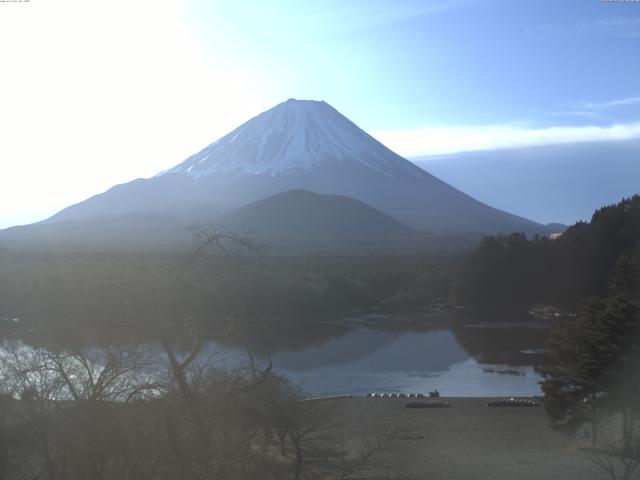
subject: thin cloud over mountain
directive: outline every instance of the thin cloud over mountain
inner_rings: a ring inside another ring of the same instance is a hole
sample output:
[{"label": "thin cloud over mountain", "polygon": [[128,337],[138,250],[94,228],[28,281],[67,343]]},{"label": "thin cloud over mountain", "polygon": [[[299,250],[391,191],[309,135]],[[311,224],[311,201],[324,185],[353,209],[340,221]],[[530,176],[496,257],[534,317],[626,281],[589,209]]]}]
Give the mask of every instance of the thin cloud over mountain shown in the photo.
[{"label": "thin cloud over mountain", "polygon": [[403,130],[379,131],[372,132],[372,135],[390,148],[405,156],[435,155],[469,151],[490,150],[583,142],[628,140],[640,138],[640,122],[607,126],[557,126],[534,128],[512,125],[455,126],[447,127],[431,127]]}]

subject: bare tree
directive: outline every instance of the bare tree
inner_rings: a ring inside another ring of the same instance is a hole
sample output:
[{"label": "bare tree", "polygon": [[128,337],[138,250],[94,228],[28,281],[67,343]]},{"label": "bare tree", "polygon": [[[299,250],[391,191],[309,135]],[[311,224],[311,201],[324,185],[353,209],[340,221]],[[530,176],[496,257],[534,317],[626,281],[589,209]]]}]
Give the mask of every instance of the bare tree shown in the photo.
[{"label": "bare tree", "polygon": [[286,455],[288,435],[291,427],[291,406],[298,401],[297,392],[293,389],[287,378],[277,374],[272,374],[255,388],[253,401],[247,405],[248,412],[253,421],[258,424],[264,433],[265,443],[270,443],[275,436],[277,440],[278,450],[281,457]]},{"label": "bare tree", "polygon": [[338,415],[338,406],[335,402],[318,400],[300,400],[289,405],[289,421],[288,436],[293,447],[295,459],[294,478],[297,480],[301,478],[302,470],[306,456],[312,456],[325,453],[326,446],[332,443],[331,433],[337,427],[336,422]]},{"label": "bare tree", "polygon": [[51,349],[14,344],[5,347],[0,354],[2,384],[5,395],[14,399],[10,407],[12,411],[12,449],[17,460],[20,477],[25,479],[45,477],[51,479],[99,477],[110,468],[117,445],[122,441],[119,418],[127,411],[115,405],[124,405],[158,391],[160,387],[152,378],[147,352],[143,348],[81,349]]},{"label": "bare tree", "polygon": [[187,268],[191,267],[196,259],[205,252],[220,252],[230,254],[236,254],[241,252],[260,253],[264,252],[264,245],[254,240],[249,231],[233,232],[228,231],[220,226],[206,226],[201,223],[196,223],[191,229],[195,245],[196,245],[186,265]]},{"label": "bare tree", "polygon": [[[626,417],[618,414],[605,417],[599,420],[600,428],[597,443],[581,446],[580,451],[586,459],[598,466],[613,480],[629,480],[640,465],[640,422],[634,417]],[[622,420],[621,424],[615,420]]]}]

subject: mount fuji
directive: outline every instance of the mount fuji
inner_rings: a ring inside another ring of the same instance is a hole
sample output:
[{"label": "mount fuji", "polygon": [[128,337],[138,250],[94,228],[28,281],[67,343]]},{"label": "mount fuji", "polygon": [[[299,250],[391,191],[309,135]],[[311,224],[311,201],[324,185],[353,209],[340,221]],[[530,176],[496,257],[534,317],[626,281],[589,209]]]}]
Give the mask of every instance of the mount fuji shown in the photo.
[{"label": "mount fuji", "polygon": [[144,216],[156,218],[173,218],[183,223],[197,220],[208,221],[233,217],[234,210],[291,190],[302,190],[322,195],[312,198],[314,202],[322,202],[323,196],[351,197],[365,208],[371,208],[414,231],[429,232],[433,234],[483,234],[521,232],[547,234],[544,226],[486,205],[450,186],[384,146],[324,101],[289,99],[250,120],[181,163],[152,177],[115,186],[103,193],[66,208],[37,226],[57,225],[56,230],[64,229],[61,223],[96,222],[109,216],[108,223],[119,217]]}]

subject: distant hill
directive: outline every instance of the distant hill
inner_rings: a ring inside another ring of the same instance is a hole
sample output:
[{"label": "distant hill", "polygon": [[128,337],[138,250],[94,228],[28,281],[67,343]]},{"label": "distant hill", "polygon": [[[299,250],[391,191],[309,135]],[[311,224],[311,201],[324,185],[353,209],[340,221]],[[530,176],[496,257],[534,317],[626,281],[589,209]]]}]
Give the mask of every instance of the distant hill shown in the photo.
[{"label": "distant hill", "polygon": [[191,229],[196,223],[224,228],[227,232],[238,232],[266,247],[268,254],[368,254],[446,252],[468,250],[474,247],[481,238],[476,235],[433,235],[418,231],[359,201],[345,196],[319,194],[298,189],[277,194],[222,214],[215,208],[201,207],[189,213],[200,218],[199,222],[174,215],[144,214],[120,214],[57,222],[48,222],[12,228],[0,231],[0,246],[16,249],[73,250],[127,250],[132,251],[183,250],[195,248]]},{"label": "distant hill", "polygon": [[569,228],[568,225],[567,225],[560,223],[550,223],[546,225],[549,229],[553,231],[553,233],[560,233],[565,231]]},{"label": "distant hill", "polygon": [[557,222],[570,225],[579,220],[588,220],[594,210],[603,205],[614,203],[625,197],[640,193],[640,140],[593,142],[463,153],[440,156],[412,158],[414,162],[451,185],[496,208],[504,209],[542,223]]},{"label": "distant hill", "polygon": [[284,238],[297,241],[304,239],[317,240],[339,238],[364,240],[372,236],[416,236],[418,232],[377,210],[357,200],[345,196],[317,194],[300,189],[296,189],[268,197],[222,215],[215,222],[231,230],[247,228],[260,236],[272,238]]},{"label": "distant hill", "polygon": [[414,249],[421,249],[419,240],[427,235],[410,228],[385,214],[357,200],[345,196],[317,194],[300,189],[296,189],[271,196],[224,214],[215,219],[215,223],[222,226],[229,231],[247,231],[254,239],[267,242],[271,250],[280,251],[284,249],[293,252],[321,252],[334,251],[369,252],[373,250]]}]

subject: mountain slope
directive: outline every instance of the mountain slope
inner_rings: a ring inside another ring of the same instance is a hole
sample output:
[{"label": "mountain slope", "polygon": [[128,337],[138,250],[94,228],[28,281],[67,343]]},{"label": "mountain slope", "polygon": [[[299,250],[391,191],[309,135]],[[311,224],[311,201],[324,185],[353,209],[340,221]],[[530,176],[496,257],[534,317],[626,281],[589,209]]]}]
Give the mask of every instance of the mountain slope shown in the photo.
[{"label": "mountain slope", "polygon": [[593,211],[603,205],[610,204],[640,192],[640,139],[623,141],[591,142],[452,154],[444,156],[416,158],[412,160],[445,181],[483,201],[500,208],[508,208],[514,212],[543,223],[558,221],[567,224],[589,219]]},{"label": "mountain slope", "polygon": [[[476,236],[448,236],[428,235],[410,228],[357,200],[342,196],[318,194],[302,190],[292,190],[268,197],[220,215],[214,210],[200,210],[202,223],[231,232],[245,234],[253,241],[265,245],[271,254],[299,254],[304,253],[373,255],[395,253],[451,252],[472,249],[480,239]],[[191,250],[195,247],[190,230],[195,223],[176,216],[146,213],[112,215],[15,227],[0,231],[0,246],[14,249],[67,251],[82,250],[97,251],[112,250],[149,251],[185,249]]]},{"label": "mountain slope", "polygon": [[348,196],[363,202],[413,228],[440,233],[468,232],[487,233],[522,231],[529,233],[547,233],[546,227],[488,206],[455,189],[386,148],[325,102],[301,101],[291,99],[257,116],[175,167],[165,171],[150,179],[141,179],[114,187],[106,192],[63,210],[46,222],[53,222],[127,213],[156,213],[180,215],[182,211],[203,204],[214,204],[226,209],[233,209],[272,195],[294,189],[303,189],[318,193]]},{"label": "mountain slope", "polygon": [[55,222],[43,222],[36,224],[13,227],[0,231],[0,245],[14,249],[72,250],[146,250],[173,249],[190,245],[191,235],[189,231],[191,224],[180,217],[150,213],[141,214],[131,213]]}]

